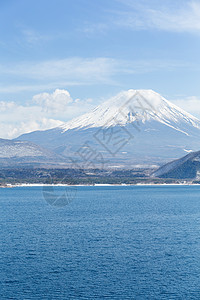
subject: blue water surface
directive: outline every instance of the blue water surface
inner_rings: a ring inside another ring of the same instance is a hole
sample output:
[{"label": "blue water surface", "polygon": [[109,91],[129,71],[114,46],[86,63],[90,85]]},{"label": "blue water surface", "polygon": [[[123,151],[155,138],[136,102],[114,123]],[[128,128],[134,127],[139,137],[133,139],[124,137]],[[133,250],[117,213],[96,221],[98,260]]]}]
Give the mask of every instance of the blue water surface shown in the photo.
[{"label": "blue water surface", "polygon": [[[76,195],[70,204],[60,207],[50,205],[48,199],[43,197],[43,189],[39,187],[22,187],[7,189],[0,189],[0,299],[130,299],[200,299],[200,186],[195,186],[98,186],[94,187],[78,187]],[[64,194],[70,197],[65,187],[56,187],[54,191],[55,195]]]}]

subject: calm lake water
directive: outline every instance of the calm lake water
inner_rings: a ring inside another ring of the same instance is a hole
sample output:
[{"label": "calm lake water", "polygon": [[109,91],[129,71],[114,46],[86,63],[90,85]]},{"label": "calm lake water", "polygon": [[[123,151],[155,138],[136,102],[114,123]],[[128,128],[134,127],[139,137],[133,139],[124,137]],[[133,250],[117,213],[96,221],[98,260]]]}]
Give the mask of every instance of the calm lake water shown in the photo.
[{"label": "calm lake water", "polygon": [[[24,187],[9,189],[0,189],[0,243],[0,299],[129,299],[200,299],[200,186],[194,186],[145,186],[136,186],[124,187],[78,187],[75,199],[67,206],[60,208],[49,205],[44,199],[41,187]],[[56,187],[55,195],[65,192],[65,187]]]}]

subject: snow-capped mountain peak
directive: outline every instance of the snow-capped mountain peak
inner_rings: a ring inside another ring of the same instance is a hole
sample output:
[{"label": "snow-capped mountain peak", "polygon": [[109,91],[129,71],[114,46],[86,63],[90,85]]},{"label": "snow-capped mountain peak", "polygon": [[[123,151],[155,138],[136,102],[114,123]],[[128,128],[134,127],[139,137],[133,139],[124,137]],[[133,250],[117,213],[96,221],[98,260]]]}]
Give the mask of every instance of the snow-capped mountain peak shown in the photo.
[{"label": "snow-capped mountain peak", "polygon": [[[91,159],[91,155],[93,155],[103,156],[104,160],[108,161],[107,167],[119,167],[121,168],[147,164],[162,164],[183,156],[188,150],[197,151],[200,149],[200,120],[199,120],[170,102],[157,93],[151,90],[130,90],[122,92],[101,104],[90,112],[72,120],[59,127],[44,131],[38,131],[20,136],[18,140],[27,140],[52,150],[68,159],[83,161],[84,168],[88,163],[88,157],[83,157],[86,153]],[[95,159],[96,156],[92,159],[92,163],[97,163]]]},{"label": "snow-capped mountain peak", "polygon": [[175,105],[168,101],[155,91],[151,90],[138,90],[130,89],[130,90],[121,92],[95,108],[92,111],[70,121],[60,126],[63,132],[64,132],[70,129],[84,129],[98,127],[107,127],[119,125],[124,126],[127,124],[140,121],[140,122],[144,123],[152,120],[157,121],[184,133],[189,134],[180,127],[180,123],[188,123],[196,128],[200,128],[200,121],[188,113],[179,108]]}]

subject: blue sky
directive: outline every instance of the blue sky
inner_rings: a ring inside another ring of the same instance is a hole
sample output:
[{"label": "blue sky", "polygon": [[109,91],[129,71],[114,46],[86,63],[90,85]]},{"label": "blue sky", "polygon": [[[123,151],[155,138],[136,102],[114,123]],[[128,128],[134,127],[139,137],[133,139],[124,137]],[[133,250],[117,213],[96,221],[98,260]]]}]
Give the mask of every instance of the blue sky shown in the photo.
[{"label": "blue sky", "polygon": [[105,99],[123,90],[132,89],[153,89],[195,115],[200,117],[200,1],[181,0],[173,1],[142,0],[138,1],[132,0],[77,0],[73,1],[63,0],[5,0],[0,0],[0,7],[0,133],[1,137],[13,137],[25,131],[49,128],[84,112]]}]

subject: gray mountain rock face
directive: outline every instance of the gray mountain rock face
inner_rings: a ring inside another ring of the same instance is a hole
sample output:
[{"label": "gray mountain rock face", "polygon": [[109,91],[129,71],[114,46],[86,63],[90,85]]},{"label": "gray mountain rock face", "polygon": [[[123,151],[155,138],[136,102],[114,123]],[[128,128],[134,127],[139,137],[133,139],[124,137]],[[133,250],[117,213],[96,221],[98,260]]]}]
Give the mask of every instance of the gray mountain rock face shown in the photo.
[{"label": "gray mountain rock face", "polygon": [[3,139],[0,139],[0,166],[3,167],[32,165],[49,164],[56,163],[60,163],[63,159],[57,155],[53,152],[49,150],[42,148],[42,147],[27,141],[15,141]]}]

